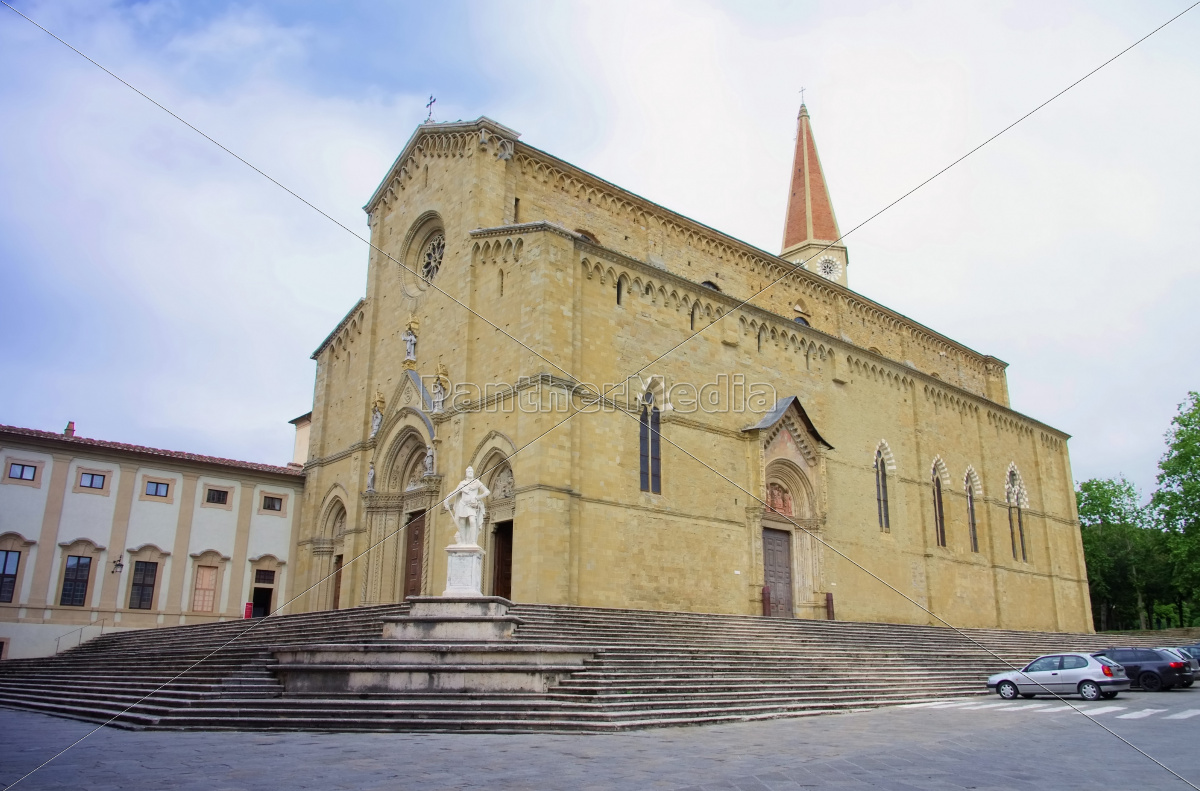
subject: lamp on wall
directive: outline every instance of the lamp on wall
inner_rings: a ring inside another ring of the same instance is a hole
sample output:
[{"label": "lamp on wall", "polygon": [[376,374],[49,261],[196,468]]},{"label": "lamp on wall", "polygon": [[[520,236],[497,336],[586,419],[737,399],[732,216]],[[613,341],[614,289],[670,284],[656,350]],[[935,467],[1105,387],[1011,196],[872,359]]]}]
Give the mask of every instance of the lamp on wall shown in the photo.
[{"label": "lamp on wall", "polygon": [[110,573],[120,573],[123,571],[124,565],[121,559],[119,558],[112,561],[113,567]]}]

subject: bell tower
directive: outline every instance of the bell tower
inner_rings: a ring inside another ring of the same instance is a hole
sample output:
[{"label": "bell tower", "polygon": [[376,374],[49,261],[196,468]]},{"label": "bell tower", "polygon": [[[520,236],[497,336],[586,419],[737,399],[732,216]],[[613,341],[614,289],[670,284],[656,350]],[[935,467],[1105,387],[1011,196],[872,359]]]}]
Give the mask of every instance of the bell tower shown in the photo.
[{"label": "bell tower", "polygon": [[840,234],[818,154],[807,107],[802,103],[799,113],[797,133],[781,256],[843,286],[847,285],[848,252],[840,242]]}]

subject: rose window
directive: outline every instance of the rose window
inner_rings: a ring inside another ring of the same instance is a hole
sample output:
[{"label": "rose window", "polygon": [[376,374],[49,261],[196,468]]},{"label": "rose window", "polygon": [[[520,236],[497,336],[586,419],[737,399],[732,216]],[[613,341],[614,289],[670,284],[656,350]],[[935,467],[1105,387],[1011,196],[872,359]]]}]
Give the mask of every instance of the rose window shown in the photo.
[{"label": "rose window", "polygon": [[444,234],[439,233],[428,241],[421,256],[421,274],[424,280],[428,282],[436,276],[442,263],[445,245],[445,239]]}]

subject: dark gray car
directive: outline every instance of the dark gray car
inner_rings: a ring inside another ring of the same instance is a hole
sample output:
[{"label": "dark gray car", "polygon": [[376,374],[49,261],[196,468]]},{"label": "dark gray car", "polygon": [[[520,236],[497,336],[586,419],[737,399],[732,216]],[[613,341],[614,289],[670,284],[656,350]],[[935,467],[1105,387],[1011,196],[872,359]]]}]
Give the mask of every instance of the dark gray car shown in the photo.
[{"label": "dark gray car", "polygon": [[1149,648],[1127,647],[1113,647],[1097,653],[1096,656],[1106,656],[1124,667],[1130,681],[1144,690],[1153,692],[1170,690],[1176,686],[1189,686],[1195,680],[1189,663],[1173,653]]}]

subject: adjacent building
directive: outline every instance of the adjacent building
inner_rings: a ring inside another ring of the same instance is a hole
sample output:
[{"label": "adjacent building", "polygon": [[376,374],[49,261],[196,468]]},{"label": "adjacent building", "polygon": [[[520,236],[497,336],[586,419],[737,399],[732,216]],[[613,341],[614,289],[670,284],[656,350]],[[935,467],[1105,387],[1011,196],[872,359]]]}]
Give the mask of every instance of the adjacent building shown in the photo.
[{"label": "adjacent building", "polygon": [[285,604],[291,549],[297,541],[304,477],[298,466],[279,467],[78,437],[72,423],[63,434],[0,425],[0,640],[5,658],[49,654],[110,629],[144,628],[243,617],[247,607],[261,616]]}]

